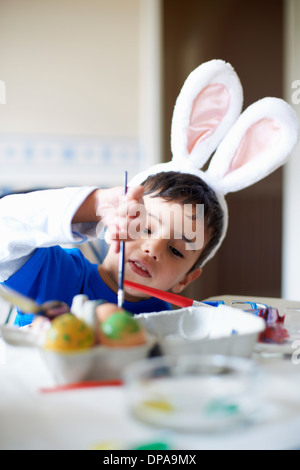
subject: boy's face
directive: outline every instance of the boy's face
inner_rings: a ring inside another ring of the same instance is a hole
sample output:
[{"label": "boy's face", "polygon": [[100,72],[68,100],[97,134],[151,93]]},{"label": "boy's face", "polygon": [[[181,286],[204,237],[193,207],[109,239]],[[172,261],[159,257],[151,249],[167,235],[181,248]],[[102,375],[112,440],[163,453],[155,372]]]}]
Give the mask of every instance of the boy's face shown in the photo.
[{"label": "boy's face", "polygon": [[[181,292],[186,286],[201,274],[201,268],[197,268],[191,272],[189,272],[194,265],[204,247],[205,241],[203,218],[197,209],[197,219],[191,220],[195,210],[191,205],[185,205],[167,201],[159,197],[153,198],[149,195],[144,197],[146,220],[145,230],[133,237],[137,239],[125,242],[125,279],[166,291],[171,290],[177,293]],[[117,292],[118,282],[118,265],[119,255],[110,248],[104,262],[99,268],[100,275],[103,279],[113,290]],[[148,296],[125,286],[126,300],[137,300]]]}]

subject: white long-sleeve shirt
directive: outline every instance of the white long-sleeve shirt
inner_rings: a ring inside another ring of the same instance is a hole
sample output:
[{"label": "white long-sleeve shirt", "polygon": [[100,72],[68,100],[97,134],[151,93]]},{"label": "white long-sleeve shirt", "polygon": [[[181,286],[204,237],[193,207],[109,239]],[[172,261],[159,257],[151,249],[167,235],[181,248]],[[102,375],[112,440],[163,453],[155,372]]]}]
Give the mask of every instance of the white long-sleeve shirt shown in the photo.
[{"label": "white long-sleeve shirt", "polygon": [[[63,250],[59,245],[80,243],[97,237],[98,229],[97,223],[72,224],[72,218],[86,197],[97,188],[81,187],[39,191],[25,194],[8,196],[0,200],[0,281],[19,292],[34,299],[40,303],[54,299],[64,301],[70,305],[75,295],[82,293],[86,295],[91,299],[103,299],[112,303],[117,303],[117,294],[107,286],[99,275],[97,264],[89,262],[82,254],[80,250]],[[134,314],[171,309],[170,305],[154,297],[136,302],[124,302],[124,308]],[[31,322],[34,316],[21,314],[16,317],[17,325],[22,326]]]},{"label": "white long-sleeve shirt", "polygon": [[61,244],[80,243],[83,239],[91,239],[96,237],[97,223],[71,224],[72,218],[79,207],[90,193],[96,189],[95,187],[70,187],[70,188],[36,191],[31,193],[10,195],[0,199],[0,282],[4,282],[25,264],[36,248],[45,247]]}]

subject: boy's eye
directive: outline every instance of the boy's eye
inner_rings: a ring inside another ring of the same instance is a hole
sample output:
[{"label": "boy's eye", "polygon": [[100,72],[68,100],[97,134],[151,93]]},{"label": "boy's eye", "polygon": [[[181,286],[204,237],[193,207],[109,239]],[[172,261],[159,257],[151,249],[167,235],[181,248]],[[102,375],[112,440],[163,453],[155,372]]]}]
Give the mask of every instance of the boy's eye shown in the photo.
[{"label": "boy's eye", "polygon": [[145,233],[148,235],[152,235],[150,234],[152,233],[150,228],[145,227],[144,232]]},{"label": "boy's eye", "polygon": [[180,258],[183,258],[183,254],[180,252],[175,248],[171,246],[170,249],[172,253],[176,256]]}]

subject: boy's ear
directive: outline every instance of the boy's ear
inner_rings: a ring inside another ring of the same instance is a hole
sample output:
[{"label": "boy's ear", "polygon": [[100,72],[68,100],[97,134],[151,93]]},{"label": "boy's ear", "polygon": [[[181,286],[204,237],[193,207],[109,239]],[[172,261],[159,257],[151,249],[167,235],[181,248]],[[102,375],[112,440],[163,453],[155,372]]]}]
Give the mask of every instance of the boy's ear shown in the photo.
[{"label": "boy's ear", "polygon": [[202,271],[203,270],[199,267],[194,270],[188,273],[176,284],[171,288],[171,291],[174,293],[179,293],[192,282],[201,275]]}]

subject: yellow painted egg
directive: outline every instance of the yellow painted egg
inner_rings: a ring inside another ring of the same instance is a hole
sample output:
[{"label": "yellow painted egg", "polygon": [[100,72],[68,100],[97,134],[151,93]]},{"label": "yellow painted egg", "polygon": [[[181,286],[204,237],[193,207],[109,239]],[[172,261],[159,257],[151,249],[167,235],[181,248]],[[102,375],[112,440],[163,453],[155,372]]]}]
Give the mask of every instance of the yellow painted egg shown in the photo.
[{"label": "yellow painted egg", "polygon": [[130,313],[114,304],[107,303],[97,307],[96,312],[98,320],[97,331],[97,337],[100,343],[109,347],[126,347],[142,345],[146,343],[146,338],[145,331],[139,323]]},{"label": "yellow painted egg", "polygon": [[81,350],[91,348],[95,343],[95,335],[93,329],[80,319],[70,313],[66,313],[57,317],[51,322],[51,326],[47,333],[45,345],[44,344],[45,349],[55,351],[65,351],[63,352]]}]

